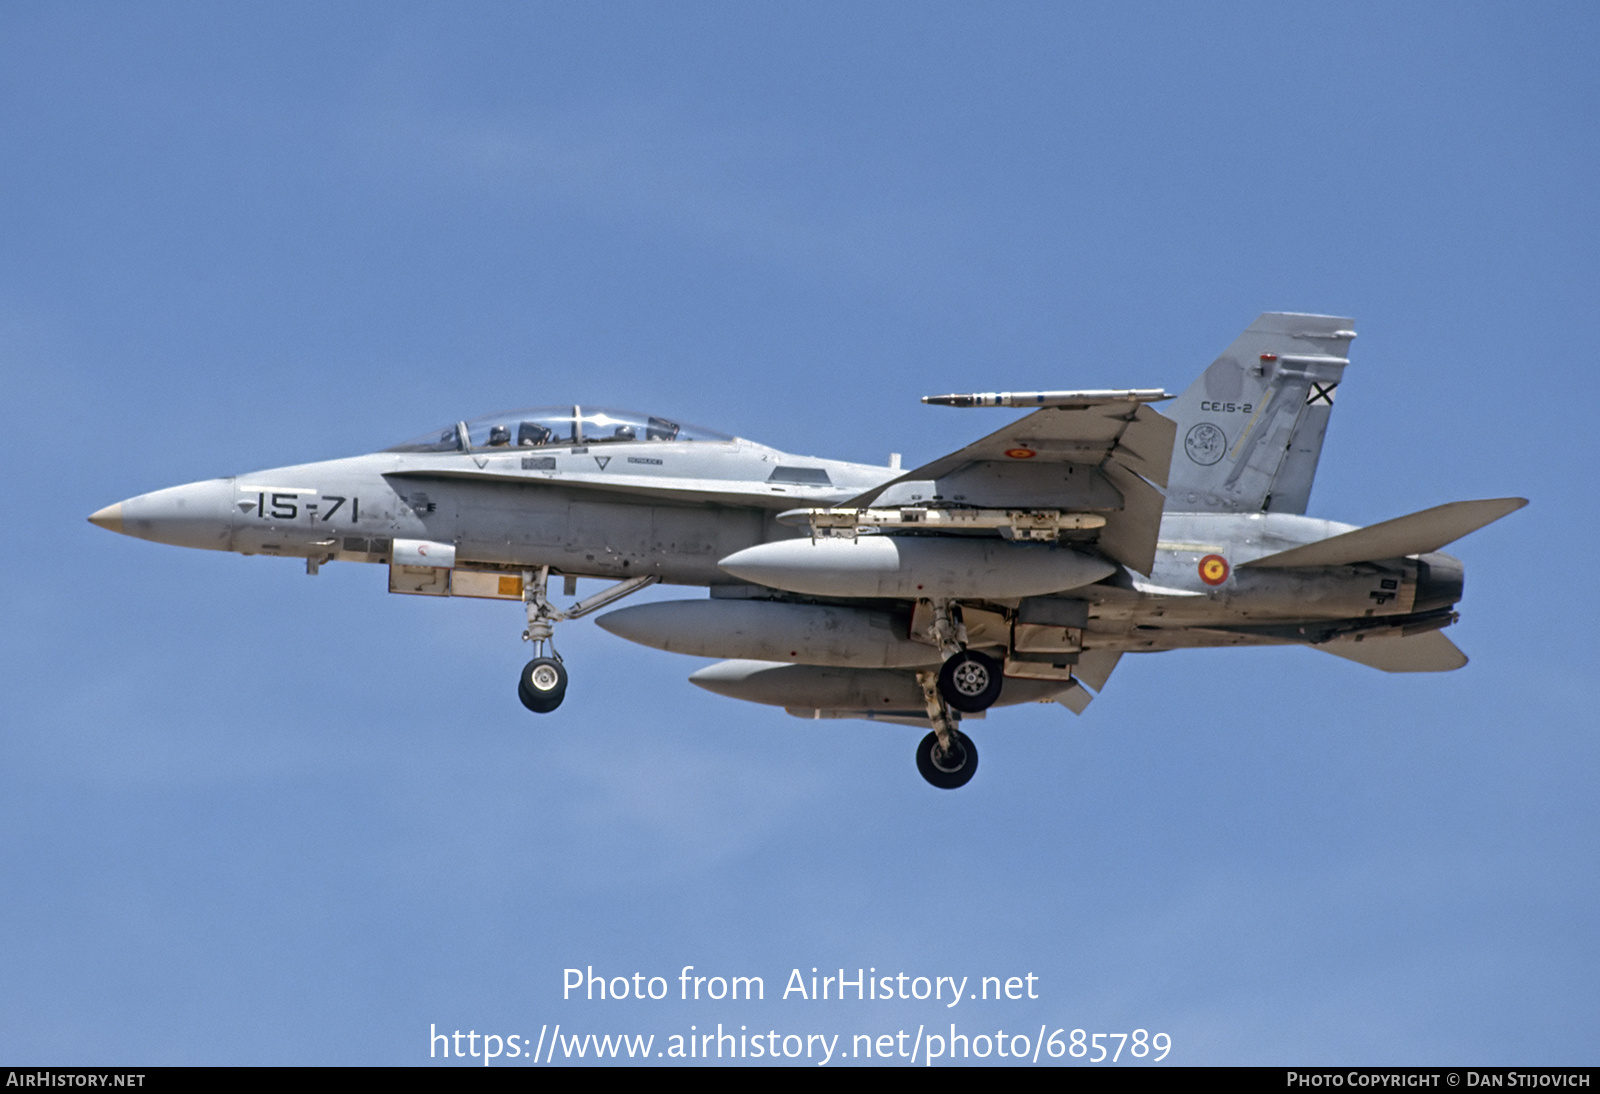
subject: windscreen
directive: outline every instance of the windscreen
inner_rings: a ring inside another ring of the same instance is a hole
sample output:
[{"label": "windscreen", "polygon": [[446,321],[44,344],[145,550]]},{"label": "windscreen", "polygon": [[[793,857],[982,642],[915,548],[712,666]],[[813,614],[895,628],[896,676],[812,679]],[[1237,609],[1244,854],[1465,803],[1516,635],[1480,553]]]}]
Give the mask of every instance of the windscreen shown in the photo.
[{"label": "windscreen", "polygon": [[437,429],[415,439],[385,450],[395,452],[446,452],[638,442],[683,442],[732,441],[732,436],[660,416],[610,408],[578,406],[529,408],[486,415]]}]

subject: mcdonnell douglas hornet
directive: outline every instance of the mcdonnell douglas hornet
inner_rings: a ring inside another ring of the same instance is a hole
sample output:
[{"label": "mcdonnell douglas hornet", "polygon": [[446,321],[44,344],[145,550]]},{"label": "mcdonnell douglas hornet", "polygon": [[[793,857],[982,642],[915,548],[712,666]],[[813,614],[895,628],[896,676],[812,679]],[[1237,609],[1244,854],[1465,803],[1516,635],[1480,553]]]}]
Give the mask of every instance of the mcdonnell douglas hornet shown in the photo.
[{"label": "mcdonnell douglas hornet", "polygon": [[[798,456],[662,416],[586,406],[538,407],[458,421],[382,452],[176,486],[110,505],[88,519],[109,530],[173,545],[304,559],[309,574],[332,560],[385,564],[391,593],[520,601],[534,655],[521,672],[517,696],[530,711],[549,714],[561,704],[569,679],[552,631],[654,583],[709,587],[709,598],[650,602],[599,616],[600,627],[644,646],[719,660],[688,679],[719,695],[782,707],[795,717],[869,719],[928,729],[915,754],[920,773],[937,788],[961,787],[974,775],[979,753],[959,724],[997,706],[1052,701],[1080,715],[1126,653],[1220,646],[1302,645],[1388,672],[1450,671],[1467,659],[1441,631],[1457,620],[1464,566],[1440,548],[1526,504],[1522,498],[1458,501],[1361,528],[1304,515],[1353,332],[1345,318],[1271,312],[1260,317],[1179,397],[1155,389],[932,395],[927,404],[1031,409],[992,434],[911,470]],[[562,610],[548,599],[553,576],[573,598],[578,577],[615,582]]]}]

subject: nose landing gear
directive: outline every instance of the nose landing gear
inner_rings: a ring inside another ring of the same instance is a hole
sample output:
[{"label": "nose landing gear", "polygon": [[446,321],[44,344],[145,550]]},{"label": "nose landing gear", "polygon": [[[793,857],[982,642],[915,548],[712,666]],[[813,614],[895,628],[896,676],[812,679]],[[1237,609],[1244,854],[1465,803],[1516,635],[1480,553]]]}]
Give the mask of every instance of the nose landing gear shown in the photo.
[{"label": "nose landing gear", "polygon": [[[568,674],[553,644],[554,623],[587,615],[659,580],[655,575],[624,580],[574,604],[564,611],[556,609],[546,598],[550,567],[544,566],[536,570],[523,572],[523,596],[528,622],[522,638],[533,643],[535,657],[525,665],[519,678],[518,697],[526,708],[536,713],[550,713],[562,704],[568,682]],[[569,577],[568,595],[575,586],[575,579]]]},{"label": "nose landing gear", "polygon": [[563,700],[567,684],[567,673],[561,661],[554,657],[536,657],[523,668],[519,682],[518,695],[524,706],[536,713],[548,713],[557,708]]}]

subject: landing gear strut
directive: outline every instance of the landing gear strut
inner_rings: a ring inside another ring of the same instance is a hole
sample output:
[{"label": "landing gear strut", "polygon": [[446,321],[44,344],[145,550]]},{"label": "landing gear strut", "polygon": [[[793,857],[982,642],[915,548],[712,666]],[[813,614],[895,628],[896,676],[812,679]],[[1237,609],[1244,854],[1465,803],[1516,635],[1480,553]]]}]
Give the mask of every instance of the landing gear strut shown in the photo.
[{"label": "landing gear strut", "polygon": [[931,619],[927,626],[927,636],[947,656],[937,679],[938,692],[950,708],[965,713],[977,713],[987,709],[999,698],[1003,684],[1003,664],[994,658],[967,648],[968,636],[958,605],[948,599],[930,599],[922,602],[931,613]]},{"label": "landing gear strut", "polygon": [[929,783],[941,789],[956,789],[969,782],[977,768],[978,756],[975,744],[955,727],[960,717],[954,712],[942,693],[940,675],[928,670],[917,673],[917,679],[923,693],[929,720],[934,728],[918,746],[916,758],[918,770]]},{"label": "landing gear strut", "polygon": [[[526,708],[536,713],[549,713],[561,705],[567,688],[568,674],[553,644],[553,628],[555,623],[580,617],[612,603],[659,580],[656,576],[639,577],[622,581],[561,611],[552,606],[546,597],[550,566],[523,572],[523,595],[528,625],[521,638],[533,643],[535,657],[525,665],[519,678],[518,697]],[[575,579],[568,577],[568,596],[575,587]]]},{"label": "landing gear strut", "polygon": [[547,713],[556,709],[564,698],[567,682],[567,674],[553,644],[553,624],[563,617],[547,600],[549,569],[547,565],[537,571],[524,573],[523,594],[528,623],[522,638],[533,643],[535,656],[523,669],[519,678],[518,697],[526,708],[536,713]]}]

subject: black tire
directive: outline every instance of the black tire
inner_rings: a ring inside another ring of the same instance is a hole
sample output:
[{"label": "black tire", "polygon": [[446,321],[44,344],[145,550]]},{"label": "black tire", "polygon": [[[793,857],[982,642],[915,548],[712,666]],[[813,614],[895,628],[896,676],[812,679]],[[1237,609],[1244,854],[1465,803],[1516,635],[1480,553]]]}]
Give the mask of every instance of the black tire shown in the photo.
[{"label": "black tire", "polygon": [[536,658],[526,664],[519,677],[518,696],[525,707],[536,713],[550,713],[560,706],[564,698],[568,680],[566,671],[560,661],[550,658]]},{"label": "black tire", "polygon": [[939,673],[938,690],[949,706],[964,713],[976,713],[988,709],[1000,696],[1003,684],[1003,666],[998,660],[976,651],[964,650],[946,660]]},{"label": "black tire", "polygon": [[937,734],[930,732],[919,744],[916,757],[918,770],[929,783],[940,789],[957,789],[971,780],[978,766],[978,753],[972,741],[959,731],[953,731],[951,753],[940,753]]}]

